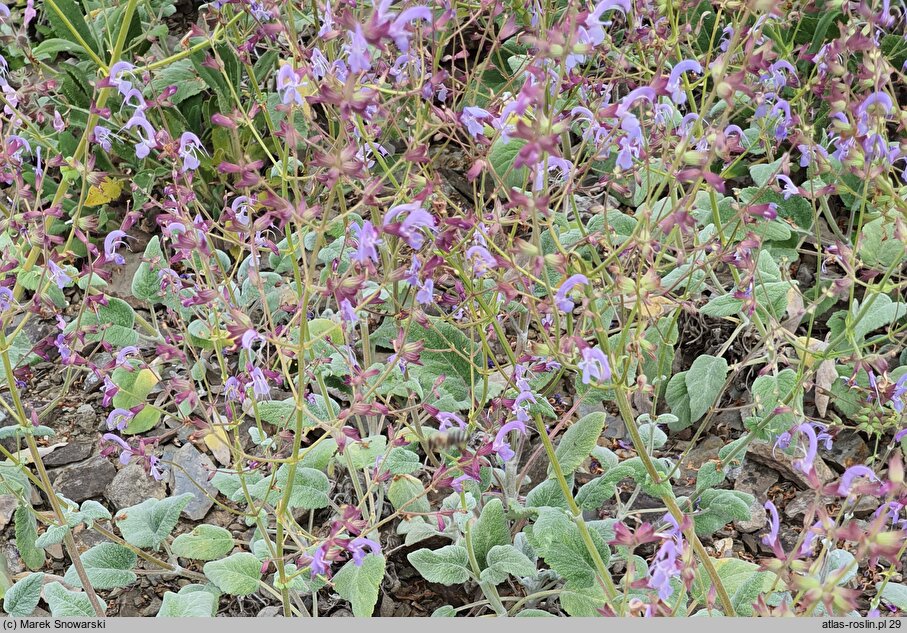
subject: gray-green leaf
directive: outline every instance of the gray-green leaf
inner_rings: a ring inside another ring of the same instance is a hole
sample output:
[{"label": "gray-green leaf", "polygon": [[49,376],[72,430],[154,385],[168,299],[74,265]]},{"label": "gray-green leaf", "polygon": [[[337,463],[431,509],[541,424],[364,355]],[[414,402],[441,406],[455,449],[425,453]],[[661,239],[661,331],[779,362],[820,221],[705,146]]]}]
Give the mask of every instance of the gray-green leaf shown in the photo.
[{"label": "gray-green leaf", "polygon": [[253,554],[246,552],[239,552],[221,560],[205,563],[203,570],[205,575],[222,591],[227,594],[240,596],[249,595],[258,590],[261,576],[261,563]]},{"label": "gray-green leaf", "polygon": [[434,550],[424,548],[411,553],[406,557],[416,570],[428,581],[448,585],[461,584],[467,581],[471,576],[469,568],[468,552],[464,547],[456,545],[450,545]]}]

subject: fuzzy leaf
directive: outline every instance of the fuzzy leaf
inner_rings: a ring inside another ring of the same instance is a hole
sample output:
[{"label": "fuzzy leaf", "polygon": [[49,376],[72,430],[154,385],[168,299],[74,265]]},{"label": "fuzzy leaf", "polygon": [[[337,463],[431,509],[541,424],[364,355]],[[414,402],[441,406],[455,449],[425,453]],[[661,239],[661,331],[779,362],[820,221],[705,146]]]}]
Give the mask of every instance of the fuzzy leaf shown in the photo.
[{"label": "fuzzy leaf", "polygon": [[502,502],[499,498],[494,498],[484,506],[479,518],[474,525],[471,532],[472,541],[474,553],[480,569],[486,568],[486,555],[494,546],[509,545],[511,541],[510,532],[505,515]]},{"label": "fuzzy leaf", "polygon": [[425,548],[409,553],[407,558],[410,563],[429,582],[439,583],[449,586],[466,582],[471,576],[467,549],[458,545],[450,545],[434,550]]},{"label": "fuzzy leaf", "polygon": [[699,420],[715,403],[724,384],[728,369],[728,365],[725,359],[709,355],[700,355],[692,364],[685,377],[686,386],[690,404],[690,418],[692,422]]},{"label": "fuzzy leaf", "polygon": [[[328,495],[330,484],[326,475],[318,470],[297,466],[294,477],[288,505],[289,508],[317,509],[327,507],[330,502]],[[288,482],[290,466],[284,463],[277,471],[276,478],[278,487],[285,491]]]},{"label": "fuzzy leaf", "polygon": [[481,580],[490,582],[496,585],[504,582],[509,574],[515,577],[527,577],[536,575],[536,566],[528,557],[513,546],[513,545],[496,545],[490,549],[487,555],[487,568],[482,571]]},{"label": "fuzzy leaf", "polygon": [[206,617],[210,618],[216,605],[215,597],[211,594],[206,592],[197,592],[186,594],[177,594],[169,591],[164,594],[161,606],[156,617],[161,618]]},{"label": "fuzzy leaf", "polygon": [[16,546],[23,561],[29,569],[34,570],[40,569],[44,565],[45,555],[43,550],[35,546],[37,538],[37,523],[34,515],[30,512],[30,508],[24,505],[19,505],[15,511],[14,518]]},{"label": "fuzzy leaf", "polygon": [[232,534],[227,530],[216,525],[201,524],[194,528],[191,532],[182,534],[176,537],[171,546],[173,553],[178,556],[195,560],[209,561],[218,559],[228,554],[232,549],[234,545]]},{"label": "fuzzy leaf", "polygon": [[[84,552],[80,557],[91,585],[96,589],[110,589],[127,586],[135,582],[137,576],[132,570],[136,564],[137,556],[133,551],[118,544],[110,542],[103,542]],[[82,588],[82,584],[74,566],[70,566],[63,579],[69,584],[75,587]]]},{"label": "fuzzy leaf", "polygon": [[119,511],[115,517],[116,524],[124,538],[127,542],[136,547],[158,549],[160,545],[170,534],[178,522],[180,514],[192,498],[191,493],[186,493],[177,497],[171,497],[161,500],[151,498],[139,504]]},{"label": "fuzzy leaf", "polygon": [[40,599],[44,573],[32,573],[18,581],[10,588],[6,592],[3,598],[3,610],[12,617],[25,617],[31,614],[37,606]]},{"label": "fuzzy leaf", "polygon": [[359,617],[371,617],[378,599],[380,585],[384,577],[386,563],[383,555],[369,554],[363,559],[362,564],[357,566],[354,561],[350,560],[340,569],[334,578],[334,588],[339,595],[351,603],[354,616]]},{"label": "fuzzy leaf", "polygon": [[[603,412],[593,412],[580,419],[567,430],[558,444],[555,455],[564,473],[569,474],[574,472],[592,452],[604,428],[606,417]],[[549,477],[553,476],[553,472],[549,467]]]},{"label": "fuzzy leaf", "polygon": [[[53,617],[59,618],[72,617],[86,617],[93,618],[97,616],[88,597],[84,592],[67,590],[58,582],[53,582],[44,587],[44,596]],[[106,610],[106,603],[99,598],[102,609]]]},{"label": "fuzzy leaf", "polygon": [[223,592],[232,595],[243,596],[255,593],[258,589],[261,576],[261,562],[253,554],[246,552],[239,552],[221,560],[205,563],[203,570],[205,575]]}]

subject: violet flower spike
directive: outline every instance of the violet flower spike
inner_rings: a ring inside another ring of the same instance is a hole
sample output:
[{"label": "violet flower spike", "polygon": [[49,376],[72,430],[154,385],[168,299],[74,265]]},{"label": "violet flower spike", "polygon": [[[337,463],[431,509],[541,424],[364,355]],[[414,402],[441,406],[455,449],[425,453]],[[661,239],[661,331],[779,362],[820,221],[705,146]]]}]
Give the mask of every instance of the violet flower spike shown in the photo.
[{"label": "violet flower spike", "polygon": [[348,549],[352,554],[352,558],[356,566],[361,566],[363,563],[368,550],[371,554],[376,555],[380,554],[382,550],[380,544],[373,540],[363,537],[358,537],[349,542]]},{"label": "violet flower spike", "polygon": [[492,445],[493,450],[505,462],[513,458],[515,454],[506,440],[508,434],[512,431],[516,430],[525,435],[526,431],[525,424],[519,421],[512,421],[503,425],[496,435]]},{"label": "violet flower spike", "polygon": [[354,30],[347,31],[350,43],[344,47],[348,54],[348,60],[350,71],[354,73],[366,72],[371,69],[371,60],[368,48],[368,43],[365,38],[361,25],[356,24]]}]

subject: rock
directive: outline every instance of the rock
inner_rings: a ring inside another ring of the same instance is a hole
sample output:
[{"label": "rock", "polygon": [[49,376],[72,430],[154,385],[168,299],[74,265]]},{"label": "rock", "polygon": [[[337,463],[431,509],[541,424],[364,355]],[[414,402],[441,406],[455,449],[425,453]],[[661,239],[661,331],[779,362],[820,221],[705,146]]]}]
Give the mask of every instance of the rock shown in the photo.
[{"label": "rock", "polygon": [[827,451],[822,447],[819,454],[830,463],[840,466],[842,470],[858,464],[864,464],[870,455],[870,449],[858,432],[848,429],[840,431],[834,440],[831,450]]},{"label": "rock", "polygon": [[741,521],[734,521],[733,525],[740,533],[753,533],[765,527],[767,523],[767,513],[761,501],[757,498],[750,507],[750,519]]},{"label": "rock", "polygon": [[283,617],[283,612],[281,607],[277,606],[267,606],[259,611],[256,617]]},{"label": "rock", "polygon": [[0,531],[9,524],[18,505],[18,501],[16,497],[12,495],[0,495]]},{"label": "rock", "polygon": [[792,500],[788,501],[784,509],[784,515],[791,519],[802,519],[809,513],[812,506],[816,504],[825,505],[833,500],[829,497],[820,497],[817,502],[817,497],[813,491],[803,491],[796,494]]},{"label": "rock", "polygon": [[740,471],[735,481],[734,488],[739,491],[747,492],[756,496],[758,500],[765,500],[768,489],[778,481],[780,476],[776,471],[760,463],[752,461],[747,456],[743,461]]},{"label": "rock", "polygon": [[97,456],[83,462],[62,469],[56,477],[53,483],[55,492],[64,496],[77,503],[102,496],[106,488],[114,478],[116,474],[116,469],[107,458]]},{"label": "rock", "polygon": [[166,497],[166,489],[164,483],[156,480],[147,473],[141,464],[133,463],[119,471],[105,491],[105,495],[116,510],[136,505],[149,498],[162,499]]},{"label": "rock", "polygon": [[680,478],[688,480],[695,481],[699,470],[705,463],[718,457],[719,450],[724,446],[724,442],[719,438],[715,436],[709,436],[697,444],[693,449],[689,450],[684,458],[680,468]]},{"label": "rock", "polygon": [[862,496],[850,510],[857,519],[865,519],[871,516],[879,507],[879,500],[869,496]]},{"label": "rock", "polygon": [[94,447],[94,443],[90,442],[72,442],[54,451],[43,458],[44,465],[49,468],[54,468],[82,461],[90,457]]},{"label": "rock", "polygon": [[622,419],[618,417],[610,415],[606,415],[606,421],[605,428],[603,432],[604,436],[608,438],[619,439],[625,439],[629,436],[626,431],[626,427]]},{"label": "rock", "polygon": [[184,509],[182,514],[192,520],[202,520],[214,503],[212,499],[218,492],[208,481],[209,474],[215,470],[215,466],[207,456],[201,453],[191,444],[186,443],[175,454],[171,471],[173,495],[178,496],[185,493],[191,493],[194,497]]},{"label": "rock", "polygon": [[[102,384],[102,379],[97,377],[93,372],[89,372],[85,377],[83,384],[83,391],[87,393],[91,392],[97,387]],[[106,366],[113,360],[113,356],[106,352],[100,352],[93,357],[93,363],[100,367]]]},{"label": "rock", "polygon": [[[759,462],[779,471],[784,477],[795,483],[801,488],[805,489],[811,487],[807,478],[800,470],[794,467],[793,462],[799,459],[803,454],[789,455],[780,449],[774,449],[772,442],[755,441],[750,444],[747,457]],[[836,478],[834,474],[819,455],[815,457],[814,465],[820,483],[825,484]]]}]

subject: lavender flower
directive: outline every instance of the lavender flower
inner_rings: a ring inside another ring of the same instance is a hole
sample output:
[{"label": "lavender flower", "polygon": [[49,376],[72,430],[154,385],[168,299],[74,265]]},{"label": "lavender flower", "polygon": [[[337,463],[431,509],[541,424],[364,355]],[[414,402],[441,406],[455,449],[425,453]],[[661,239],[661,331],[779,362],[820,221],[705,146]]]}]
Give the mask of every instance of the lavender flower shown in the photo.
[{"label": "lavender flower", "polygon": [[516,420],[507,423],[503,425],[496,435],[492,445],[493,451],[505,462],[513,458],[515,454],[506,440],[509,433],[515,430],[524,435],[526,434],[526,428],[523,422]]},{"label": "lavender flower", "polygon": [[783,174],[776,175],[777,180],[784,185],[782,192],[784,200],[788,200],[791,196],[798,195],[800,193],[798,188],[789,177]]},{"label": "lavender flower", "polygon": [[264,400],[270,398],[270,387],[260,367],[254,367],[250,372],[250,377],[252,384],[253,392],[257,399]]},{"label": "lavender flower", "polygon": [[427,305],[433,302],[434,283],[432,279],[428,279],[423,283],[421,283],[415,297],[416,302],[422,305]]},{"label": "lavender flower", "polygon": [[278,72],[276,79],[276,87],[281,96],[281,100],[284,105],[289,105],[294,104],[302,106],[306,103],[299,89],[305,82],[303,72],[295,70],[288,64],[283,64]]},{"label": "lavender flower", "polygon": [[110,140],[111,131],[102,126],[95,126],[93,129],[93,133],[94,141],[99,144],[104,151],[108,153],[112,152],[112,146]]},{"label": "lavender flower", "polygon": [[[386,214],[383,221],[385,231],[395,233],[404,239],[412,249],[419,250],[425,242],[421,229],[434,230],[436,225],[433,217],[419,203],[413,202],[394,206]],[[395,219],[402,214],[406,216],[402,222],[394,223]],[[393,229],[390,227],[394,222]]]},{"label": "lavender flower", "polygon": [[123,230],[113,230],[105,237],[104,244],[104,254],[105,260],[114,262],[118,266],[125,265],[126,261],[124,257],[117,253],[117,249],[126,244],[123,238],[129,237]]},{"label": "lavender flower", "polygon": [[127,122],[123,129],[131,129],[135,128],[140,140],[136,145],[136,158],[141,159],[146,157],[150,154],[150,150],[156,147],[157,143],[155,139],[155,130],[145,117],[144,113],[139,111],[131,118]]},{"label": "lavender flower", "polygon": [[492,115],[486,110],[479,107],[472,106],[468,106],[463,108],[460,118],[461,123],[465,126],[468,133],[475,139],[484,134],[484,126],[482,122],[491,119]]},{"label": "lavender flower", "polygon": [[466,429],[466,424],[459,416],[453,413],[445,412],[440,412],[435,417],[440,421],[439,430],[443,431],[451,427],[455,424],[461,429]]},{"label": "lavender flower", "polygon": [[198,152],[206,153],[200,140],[194,133],[186,131],[180,136],[179,155],[183,161],[181,172],[192,171],[196,170],[200,166],[200,162],[198,158]]},{"label": "lavender flower", "polygon": [[611,372],[609,362],[607,357],[599,347],[591,348],[586,347],[582,352],[582,359],[577,366],[582,372],[582,384],[589,385],[593,378],[600,383],[611,379]]},{"label": "lavender flower", "polygon": [[780,558],[784,557],[783,549],[779,541],[780,520],[778,512],[776,507],[772,501],[768,500],[764,505],[770,516],[770,533],[762,538],[762,543],[772,548],[773,552]]},{"label": "lavender flower", "polygon": [[473,261],[473,269],[474,275],[478,277],[484,275],[485,272],[492,269],[497,265],[497,261],[493,255],[483,246],[475,245],[466,250],[465,256],[468,261]]},{"label": "lavender flower", "polygon": [[0,312],[4,312],[9,309],[12,305],[14,300],[14,296],[13,292],[10,288],[3,286],[5,287],[0,287]]},{"label": "lavender flower", "polygon": [[356,225],[352,228],[356,233],[356,237],[358,244],[356,251],[350,257],[351,260],[360,264],[364,265],[370,260],[377,263],[379,259],[376,247],[382,243],[379,238],[379,234],[370,221],[366,220],[361,226]]},{"label": "lavender flower", "polygon": [[368,49],[368,43],[365,39],[361,25],[356,24],[354,30],[347,32],[350,42],[344,47],[348,54],[348,60],[350,71],[355,73],[366,72],[371,69],[371,61]]},{"label": "lavender flower", "polygon": [[125,429],[134,417],[134,415],[130,410],[119,408],[115,408],[108,416],[106,422],[108,429],[121,431]]},{"label": "lavender flower", "polygon": [[700,63],[695,60],[683,60],[676,65],[671,72],[667,84],[667,88],[670,92],[671,100],[678,105],[682,105],[687,101],[687,97],[680,84],[681,75],[686,72],[694,72],[701,75],[703,69]]},{"label": "lavender flower", "polygon": [[72,278],[59,266],[51,259],[47,263],[50,274],[52,279],[59,289],[63,289],[73,282]]},{"label": "lavender flower", "polygon": [[373,554],[377,555],[381,553],[381,547],[379,543],[373,540],[363,537],[358,537],[349,542],[348,549],[352,554],[352,558],[356,566],[361,566],[367,553],[366,550]]},{"label": "lavender flower", "polygon": [[565,281],[558,290],[555,296],[555,305],[563,312],[571,312],[575,306],[574,302],[566,296],[576,287],[588,285],[589,281],[587,277],[581,274],[574,274]]},{"label": "lavender flower", "polygon": [[854,479],[861,477],[865,477],[873,481],[878,481],[877,477],[871,469],[864,465],[855,465],[846,469],[841,478],[837,490],[837,494],[842,497],[849,496]]}]

